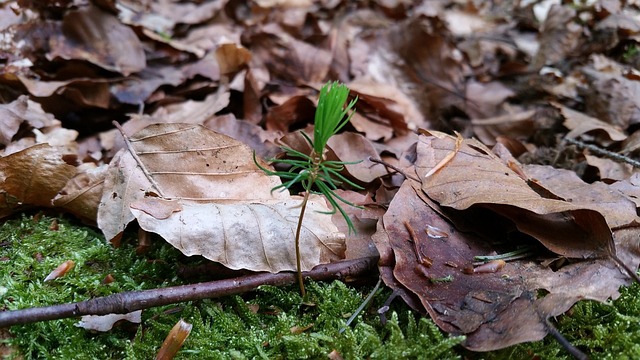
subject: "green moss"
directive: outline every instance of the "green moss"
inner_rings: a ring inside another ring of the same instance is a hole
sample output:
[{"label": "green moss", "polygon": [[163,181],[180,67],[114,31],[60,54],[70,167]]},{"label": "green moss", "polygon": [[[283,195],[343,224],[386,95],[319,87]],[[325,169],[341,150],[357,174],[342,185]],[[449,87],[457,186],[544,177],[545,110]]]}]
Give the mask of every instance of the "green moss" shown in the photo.
[{"label": "green moss", "polygon": [[[432,322],[425,319],[416,320],[413,314],[407,311],[404,321],[399,321],[397,313],[393,313],[390,322],[383,327],[374,313],[361,314],[359,323],[341,334],[339,332],[354,309],[359,305],[363,298],[362,294],[338,281],[326,284],[308,282],[309,295],[316,302],[314,306],[303,305],[295,287],[278,288],[267,286],[261,287],[252,299],[246,300],[238,295],[217,301],[203,301],[179,314],[167,315],[146,323],[146,330],[138,334],[135,341],[139,344],[130,348],[129,358],[143,359],[152,357],[157,350],[157,345],[180,316],[194,325],[193,329],[178,358],[219,359],[235,358],[242,359],[313,359],[326,358],[331,351],[336,350],[346,359],[405,359],[409,358],[432,359],[451,359],[460,357],[451,349],[463,339],[443,335]],[[402,332],[400,323],[407,324],[406,330]]]},{"label": "green moss", "polygon": [[[460,357],[490,359],[570,359],[569,355],[551,338],[490,353],[468,353],[456,345],[463,339],[444,335],[430,320],[418,317],[399,301],[394,302],[387,325],[381,324],[375,310],[391,294],[388,289],[381,290],[374,298],[372,306],[357,317],[355,324],[340,333],[348,318],[364,299],[371,287],[353,288],[341,282],[317,283],[309,281],[307,298],[313,305],[303,305],[296,286],[282,287],[263,286],[253,293],[144,310],[142,325],[125,323],[108,332],[95,334],[74,326],[78,319],[67,319],[11,327],[12,337],[1,341],[17,348],[26,359],[152,359],[169,331],[181,317],[194,326],[177,359],[325,359],[333,349],[347,359],[451,359]],[[91,229],[60,218],[58,230],[49,230],[53,218],[44,217],[37,221],[30,217],[25,216],[0,225],[0,306],[6,310],[79,301],[123,291],[178,285],[182,283],[175,275],[179,266],[193,262],[162,241],[155,243],[148,254],[137,256],[131,240],[117,250],[105,243],[102,237]],[[576,304],[569,314],[558,318],[557,327],[571,342],[595,359],[640,359],[640,286],[636,285],[622,290],[622,297],[608,305],[587,301]],[[74,260],[77,266],[64,277],[46,283],[42,281],[49,272],[65,260]],[[117,280],[109,285],[101,284],[108,273]]]},{"label": "green moss", "polygon": [[[427,319],[416,320],[407,307],[399,303],[395,307],[403,316],[392,315],[388,325],[382,326],[374,310],[360,315],[355,326],[339,333],[352,311],[360,305],[370,288],[355,289],[338,281],[330,283],[309,283],[309,299],[314,305],[304,305],[295,287],[277,287],[265,286],[250,294],[144,310],[142,326],[124,323],[109,332],[94,334],[74,326],[78,319],[67,319],[11,327],[12,337],[2,341],[18,348],[27,359],[49,358],[54,359],[152,359],[172,326],[182,317],[194,326],[177,359],[309,359],[324,358],[335,349],[346,359],[369,358],[381,359],[414,358],[458,358],[453,349],[462,339],[445,336]],[[3,309],[8,310],[80,301],[117,292],[175,285],[182,283],[175,275],[180,264],[191,261],[160,240],[145,256],[137,256],[131,240],[117,250],[112,247],[95,231],[60,218],[58,230],[50,230],[53,218],[43,217],[39,220],[24,216],[20,219],[7,221],[0,228],[0,237],[4,239],[0,254],[4,266],[0,267],[0,297]],[[50,271],[66,260],[74,260],[77,266],[64,277],[45,283],[44,279]],[[101,284],[106,274],[112,274],[116,281],[108,285]],[[388,290],[379,294],[377,302],[381,304],[389,294]]]}]

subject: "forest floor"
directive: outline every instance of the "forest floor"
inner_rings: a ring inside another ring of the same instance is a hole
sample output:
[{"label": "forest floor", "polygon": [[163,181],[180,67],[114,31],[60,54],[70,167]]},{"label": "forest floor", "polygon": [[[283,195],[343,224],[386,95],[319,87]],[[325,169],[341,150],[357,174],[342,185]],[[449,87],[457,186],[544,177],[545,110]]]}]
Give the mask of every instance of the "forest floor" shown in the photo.
[{"label": "forest floor", "polygon": [[[153,358],[180,318],[191,325],[185,342],[174,340],[175,358],[331,358],[408,358],[561,359],[588,355],[594,358],[640,358],[640,289],[637,272],[640,261],[640,45],[640,5],[632,1],[362,1],[143,1],[15,1],[0,5],[0,263],[0,354],[12,358]],[[25,317],[9,328],[1,325],[16,310],[79,302],[119,294],[191,284],[197,294],[209,280],[236,278],[266,280],[249,291],[125,311],[127,317],[113,324],[101,318],[73,318],[33,322]],[[273,191],[304,157],[346,163],[331,186],[312,190],[346,200],[339,213],[331,198],[313,194],[301,230],[301,256],[295,256],[294,235],[304,188],[294,184],[283,192]],[[320,89],[331,80],[345,84],[355,105],[349,122],[319,151],[314,150]],[[308,295],[303,298],[292,281],[297,258],[309,276],[337,264],[378,264],[357,273],[336,269],[330,281],[306,280]],[[373,291],[372,300],[350,325],[348,319]],[[267,176],[274,162],[278,176]]]}]

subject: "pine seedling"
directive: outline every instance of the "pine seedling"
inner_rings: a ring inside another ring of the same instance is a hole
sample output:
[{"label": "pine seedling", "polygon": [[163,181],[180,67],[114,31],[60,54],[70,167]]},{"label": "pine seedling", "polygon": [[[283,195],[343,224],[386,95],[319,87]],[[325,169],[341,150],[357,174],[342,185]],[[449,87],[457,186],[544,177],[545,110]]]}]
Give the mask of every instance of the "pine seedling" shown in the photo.
[{"label": "pine seedling", "polygon": [[325,214],[333,214],[338,210],[346,221],[350,232],[355,231],[354,226],[349,217],[339,203],[340,202],[353,206],[357,206],[334,193],[340,183],[345,183],[357,189],[363,189],[340,174],[345,165],[358,162],[329,161],[325,159],[326,145],[329,139],[339,131],[350,121],[357,98],[346,104],[350,90],[345,85],[338,82],[329,82],[321,88],[314,123],[314,135],[312,140],[305,132],[300,132],[312,148],[311,154],[306,154],[286,146],[280,146],[286,154],[288,159],[266,159],[272,163],[282,163],[290,166],[289,171],[273,171],[263,167],[257,161],[254,154],[254,163],[268,175],[279,176],[284,182],[271,190],[289,189],[296,184],[301,184],[305,192],[296,229],[295,244],[298,280],[302,296],[305,297],[305,291],[301,268],[300,249],[299,243],[302,224],[306,206],[311,193],[324,195],[333,209]]}]

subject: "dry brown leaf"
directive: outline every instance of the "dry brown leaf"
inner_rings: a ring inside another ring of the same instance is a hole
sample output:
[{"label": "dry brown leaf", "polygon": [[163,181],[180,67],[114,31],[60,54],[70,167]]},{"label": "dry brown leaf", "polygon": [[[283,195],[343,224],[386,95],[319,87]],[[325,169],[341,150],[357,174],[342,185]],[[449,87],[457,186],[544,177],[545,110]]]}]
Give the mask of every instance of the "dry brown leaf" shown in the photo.
[{"label": "dry brown leaf", "polygon": [[[294,237],[301,199],[289,197],[288,193],[270,191],[281,182],[279,178],[268,176],[253,164],[252,151],[247,146],[231,138],[211,131],[201,126],[184,124],[154,124],[130,137],[128,148],[119,152],[110,165],[98,214],[98,224],[108,240],[116,238],[135,217],[143,229],[160,234],[170,243],[187,255],[201,255],[235,269],[243,268],[255,271],[279,271],[296,269]],[[310,203],[310,210],[306,213],[301,240],[303,270],[308,270],[320,263],[343,257],[344,237],[326,215],[319,213],[329,211],[321,198]]]},{"label": "dry brown leaf", "polygon": [[45,207],[51,207],[53,198],[67,183],[76,173],[76,167],[68,164],[63,159],[64,152],[57,148],[44,144],[38,144],[13,154],[0,158],[0,218],[7,216],[18,210],[34,206]]},{"label": "dry brown leaf", "polygon": [[[480,211],[455,212],[457,221],[450,222],[441,215],[452,212],[437,205],[423,193],[420,184],[405,181],[383,218],[373,238],[381,255],[380,263],[382,276],[386,284],[396,290],[414,309],[427,312],[440,328],[450,333],[467,335],[464,346],[475,351],[488,351],[503,348],[520,342],[540,340],[546,335],[545,319],[566,312],[577,300],[588,299],[602,301],[619,296],[618,287],[631,281],[610,259],[604,258],[574,262],[557,269],[542,264],[543,254],[533,258],[511,261],[498,268],[487,271],[469,271],[475,256],[495,253],[498,248],[494,242],[512,249],[522,244],[505,237],[505,233],[492,235],[490,230],[499,224],[485,221],[478,229],[483,230],[481,237],[472,232],[460,230],[458,220],[483,215]],[[637,229],[626,228],[616,232],[616,243],[621,260],[634,269],[640,261],[640,256],[632,249],[636,246],[632,238],[637,236]],[[594,272],[609,280],[593,282]],[[546,296],[538,297],[542,288]]]},{"label": "dry brown leaf", "polygon": [[180,319],[174,326],[169,333],[165,339],[156,356],[155,360],[172,360],[182,346],[184,342],[189,335],[191,331],[193,325],[184,321],[183,319]]},{"label": "dry brown leaf", "polygon": [[495,144],[500,136],[521,137],[529,136],[534,125],[535,110],[529,110],[502,115],[490,118],[476,119],[471,120],[472,127],[474,132],[480,141],[487,145],[491,145]]},{"label": "dry brown leaf", "polygon": [[632,80],[620,75],[597,71],[590,67],[585,67],[581,70],[590,78],[589,91],[585,95],[585,106],[588,114],[610,124],[625,130],[632,125],[640,123],[640,81]]},{"label": "dry brown leaf", "polygon": [[189,100],[184,102],[169,105],[161,107],[157,110],[146,120],[150,123],[179,123],[202,124],[228,105],[230,97],[229,91],[224,86],[220,86],[216,92],[208,95],[204,100],[200,101]]},{"label": "dry brown leaf", "polygon": [[564,59],[576,49],[579,45],[583,29],[578,23],[576,17],[576,11],[571,7],[558,4],[554,4],[550,9],[548,14],[542,26],[539,40],[540,46],[535,56],[532,60],[531,65],[534,69],[540,69],[543,65],[553,64]]},{"label": "dry brown leaf", "polygon": [[[563,125],[571,131],[564,136],[571,138],[576,138],[584,134],[590,133],[596,136],[599,143],[604,146],[607,146],[614,142],[626,140],[627,136],[620,128],[594,118],[582,113],[553,102],[550,104],[559,109],[562,115],[565,119]],[[607,135],[608,138],[602,138],[603,133]]]},{"label": "dry brown leaf", "polygon": [[206,21],[214,17],[225,5],[228,1],[218,1],[202,3],[187,3],[167,1],[161,1],[146,3],[142,3],[138,1],[126,0],[117,2],[117,7],[119,11],[119,18],[125,23],[135,25],[139,25],[152,30],[170,34],[175,26],[179,23],[184,24],[198,24]]},{"label": "dry brown leaf", "polygon": [[138,105],[145,102],[158,88],[164,85],[178,86],[197,75],[203,76],[213,80],[218,80],[220,75],[217,61],[211,56],[207,56],[195,63],[190,63],[183,65],[161,65],[153,64],[146,67],[135,76],[131,76],[120,82],[111,86],[111,93],[119,101],[123,103]]},{"label": "dry brown leaf", "polygon": [[237,72],[247,65],[251,58],[251,52],[242,46],[234,44],[226,43],[227,44],[222,44],[215,50],[215,55],[219,65],[221,74],[226,75]]},{"label": "dry brown leaf", "polygon": [[97,220],[98,207],[103,193],[103,185],[108,166],[105,164],[98,167],[92,167],[84,170],[73,177],[67,183],[53,199],[53,205],[61,208],[88,222],[95,223]]},{"label": "dry brown leaf", "polygon": [[62,34],[54,34],[50,39],[51,50],[47,56],[51,59],[58,57],[65,59],[75,59],[86,60],[105,69],[119,72],[126,75],[143,70],[147,64],[142,44],[131,28],[122,24],[115,16],[91,5],[67,12],[62,23]]},{"label": "dry brown leaf", "polygon": [[556,169],[550,166],[527,165],[522,168],[533,181],[550,190],[556,195],[577,206],[592,209],[602,214],[605,218],[609,226],[613,229],[629,226],[635,223],[640,223],[640,219],[636,213],[636,204],[622,191],[616,191],[613,187],[602,182],[595,182],[588,184],[578,177],[576,173],[572,171],[561,169]]},{"label": "dry brown leaf", "polygon": [[2,120],[0,123],[0,144],[5,146],[11,143],[12,139],[19,129],[22,122],[27,122],[32,127],[37,129],[61,124],[55,119],[53,115],[44,112],[40,104],[29,100],[28,96],[23,95],[14,101],[8,104],[4,104],[0,105],[0,117]]},{"label": "dry brown leaf", "polygon": [[563,256],[578,258],[606,256],[614,252],[611,232],[603,216],[598,212],[563,201],[541,197],[520,175],[498,159],[491,151],[477,140],[465,139],[453,159],[436,173],[425,180],[424,176],[456,148],[456,138],[448,135],[421,136],[418,142],[416,167],[423,182],[422,187],[426,194],[441,206],[462,210],[468,209],[475,205],[489,209],[514,222],[520,231],[535,238],[550,250]]},{"label": "dry brown leaf", "polygon": [[617,162],[613,160],[585,154],[585,161],[591,166],[597,168],[599,177],[601,181],[618,181],[628,179],[632,174],[639,171],[630,164],[621,162]]},{"label": "dry brown leaf", "polygon": [[308,43],[297,39],[291,36],[277,24],[271,23],[261,28],[259,32],[248,34],[248,46],[256,61],[263,63],[269,71],[272,77],[295,84],[309,84],[320,83],[325,80],[332,60],[332,56],[329,50]]},{"label": "dry brown leaf", "polygon": [[297,124],[308,124],[313,122],[315,111],[315,104],[305,96],[299,95],[288,99],[280,105],[269,108],[269,109],[265,117],[266,129],[270,131],[288,131],[291,126]]}]

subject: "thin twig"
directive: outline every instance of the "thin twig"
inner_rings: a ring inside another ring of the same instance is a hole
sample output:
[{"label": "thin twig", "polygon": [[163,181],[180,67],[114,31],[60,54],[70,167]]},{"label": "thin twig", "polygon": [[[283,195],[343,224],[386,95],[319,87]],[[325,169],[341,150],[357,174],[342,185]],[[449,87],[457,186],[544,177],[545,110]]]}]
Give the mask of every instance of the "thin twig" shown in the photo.
[{"label": "thin twig", "polygon": [[637,272],[633,270],[622,261],[617,255],[613,254],[609,254],[613,261],[625,271],[630,277],[630,278],[639,283],[640,283],[640,278],[637,273]]},{"label": "thin twig", "polygon": [[564,349],[576,359],[583,360],[588,360],[589,358],[587,355],[576,347],[561,334],[551,323],[548,319],[545,319],[544,322],[546,328],[549,334],[553,336]]},{"label": "thin twig", "polygon": [[563,139],[568,142],[581,148],[585,148],[594,153],[595,154],[604,156],[616,161],[631,164],[633,167],[640,168],[640,161],[636,160],[624,155],[601,148],[591,144],[588,144],[578,140],[570,138]]},{"label": "thin twig", "polygon": [[[261,273],[230,279],[164,288],[120,293],[80,302],[18,310],[0,312],[0,328],[29,323],[88,315],[125,314],[133,311],[182,302],[233,295],[251,291],[262,285],[280,286],[295,283],[297,279],[296,274],[291,272],[272,273]],[[307,272],[303,272],[304,276],[319,281],[365,276],[376,268],[378,257],[368,257],[319,265]]]},{"label": "thin twig", "polygon": [[380,159],[376,159],[372,157],[369,157],[369,161],[376,163],[381,164],[396,171],[398,173],[402,175],[406,178],[419,182],[421,181],[417,178],[404,172],[403,170],[395,166]]}]

